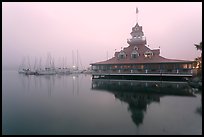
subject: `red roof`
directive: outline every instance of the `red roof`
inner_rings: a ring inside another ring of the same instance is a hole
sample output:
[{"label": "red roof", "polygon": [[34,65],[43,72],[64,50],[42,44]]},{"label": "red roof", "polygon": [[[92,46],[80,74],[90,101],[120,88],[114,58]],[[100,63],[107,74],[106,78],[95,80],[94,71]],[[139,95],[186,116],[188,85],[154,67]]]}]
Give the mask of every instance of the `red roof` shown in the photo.
[{"label": "red roof", "polygon": [[[108,60],[99,62],[93,63],[90,65],[109,64],[135,64],[152,63],[173,63],[192,62],[194,61],[185,60],[169,59],[163,57],[159,55],[160,51],[160,49],[152,50],[147,47],[144,45],[137,45],[138,49],[139,50],[135,50],[139,53],[139,55],[138,57],[133,59],[131,58],[131,54],[133,51],[135,46],[131,45],[121,50],[124,51],[126,54],[126,58],[124,59],[118,59],[118,56],[119,52],[116,52],[114,57]],[[145,58],[144,54],[146,51],[150,51],[153,52],[153,56],[150,58]]]}]

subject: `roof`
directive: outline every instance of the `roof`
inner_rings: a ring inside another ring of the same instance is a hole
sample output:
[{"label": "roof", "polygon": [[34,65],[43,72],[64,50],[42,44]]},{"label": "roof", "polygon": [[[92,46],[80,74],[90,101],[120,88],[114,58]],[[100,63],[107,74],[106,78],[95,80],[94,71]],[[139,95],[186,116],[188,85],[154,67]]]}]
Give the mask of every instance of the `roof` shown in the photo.
[{"label": "roof", "polygon": [[[117,52],[115,52],[115,56],[112,58],[108,60],[94,63],[91,63],[91,65],[114,64],[138,64],[155,63],[181,63],[194,62],[192,61],[187,60],[169,59],[165,58],[159,55],[160,53],[160,49],[156,49],[152,50],[147,47],[148,46],[142,45],[137,45],[138,49],[139,50],[135,50],[139,53],[139,56],[137,58],[133,59],[131,57],[131,53],[134,51],[135,47],[136,46],[131,45],[120,51],[121,52],[125,52],[127,56],[126,57],[125,59],[118,59],[118,56],[119,52]],[[150,51],[154,53],[153,54],[152,58],[145,58],[144,54],[146,51]]]}]

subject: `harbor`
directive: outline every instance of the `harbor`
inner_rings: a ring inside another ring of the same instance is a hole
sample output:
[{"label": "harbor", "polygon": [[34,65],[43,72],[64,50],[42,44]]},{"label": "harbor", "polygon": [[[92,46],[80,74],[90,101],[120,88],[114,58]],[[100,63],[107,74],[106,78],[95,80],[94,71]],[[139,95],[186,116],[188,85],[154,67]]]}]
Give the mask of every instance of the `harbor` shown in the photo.
[{"label": "harbor", "polygon": [[56,2],[52,3],[28,2],[2,2],[2,104],[2,135],[202,135],[202,10],[202,2],[180,3],[122,2],[80,2]]},{"label": "harbor", "polygon": [[170,135],[175,134],[200,134],[202,130],[202,91],[190,87],[187,82],[169,81],[157,81],[135,80],[92,79],[92,75],[82,74],[58,75],[42,75],[38,76],[32,75],[20,75],[14,71],[3,71],[3,83],[4,87],[2,92],[3,96],[3,131],[2,129],[3,134],[15,135],[38,134],[58,134],[62,135],[71,134],[75,135],[88,134],[88,135],[103,134],[137,135],[154,134]]},{"label": "harbor", "polygon": [[56,66],[54,61],[54,57],[53,59],[50,53],[49,55],[48,53],[47,58],[45,65],[42,65],[42,62],[41,57],[39,61],[37,61],[36,57],[35,59],[33,67],[31,67],[30,61],[29,57],[23,59],[22,63],[19,67],[18,72],[19,74],[32,75],[54,75],[56,74],[61,75],[78,74],[83,73],[90,74],[91,72],[90,68],[88,68],[86,69],[81,66],[81,69],[79,69],[78,52],[77,50],[77,58],[76,62],[74,56],[72,59],[72,63],[73,61],[72,67],[69,67],[66,62],[64,57],[62,60],[62,62],[60,66]]}]

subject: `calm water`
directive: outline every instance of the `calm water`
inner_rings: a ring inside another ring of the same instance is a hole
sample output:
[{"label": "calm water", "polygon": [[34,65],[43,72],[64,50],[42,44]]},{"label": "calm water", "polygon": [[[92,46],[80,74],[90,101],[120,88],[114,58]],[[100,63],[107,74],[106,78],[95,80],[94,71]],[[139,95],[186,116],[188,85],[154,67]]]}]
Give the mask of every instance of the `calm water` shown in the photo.
[{"label": "calm water", "polygon": [[57,75],[49,76],[27,76],[19,74],[15,71],[2,71],[3,76],[2,91],[2,126],[3,134],[139,134],[202,134],[202,103],[201,93],[188,87],[185,83],[174,83],[138,81],[91,80],[91,75],[71,75],[61,76]]}]

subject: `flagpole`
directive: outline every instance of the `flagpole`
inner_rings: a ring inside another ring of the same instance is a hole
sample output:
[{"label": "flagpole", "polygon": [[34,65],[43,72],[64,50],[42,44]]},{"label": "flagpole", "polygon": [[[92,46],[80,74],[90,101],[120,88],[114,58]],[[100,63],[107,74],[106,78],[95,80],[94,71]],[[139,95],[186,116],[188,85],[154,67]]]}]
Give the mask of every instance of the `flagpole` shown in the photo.
[{"label": "flagpole", "polygon": [[138,7],[136,7],[136,25],[138,22],[138,14],[139,10],[138,12]]},{"label": "flagpole", "polygon": [[136,9],[136,25],[138,21],[137,11],[137,7]]}]

